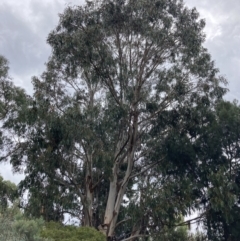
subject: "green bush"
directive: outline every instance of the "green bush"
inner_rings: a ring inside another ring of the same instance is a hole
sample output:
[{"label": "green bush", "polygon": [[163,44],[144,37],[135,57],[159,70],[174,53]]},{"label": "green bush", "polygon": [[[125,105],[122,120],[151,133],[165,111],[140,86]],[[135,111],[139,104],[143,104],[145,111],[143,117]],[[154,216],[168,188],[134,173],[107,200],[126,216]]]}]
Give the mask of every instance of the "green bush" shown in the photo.
[{"label": "green bush", "polygon": [[12,226],[13,220],[10,219],[12,218],[7,217],[1,213],[0,216],[0,241],[26,241],[25,237],[17,232]]},{"label": "green bush", "polygon": [[49,238],[55,241],[105,241],[106,239],[104,235],[95,229],[90,227],[82,227],[68,226],[64,226],[59,223],[51,222],[49,222],[41,232],[41,236],[44,238]]},{"label": "green bush", "polygon": [[44,221],[41,219],[29,219],[25,218],[23,214],[16,205],[14,205],[10,208],[0,208],[0,241],[46,241],[48,240],[41,237],[40,236],[40,232],[44,226]]},{"label": "green bush", "polygon": [[13,226],[13,229],[19,234],[24,237],[26,241],[42,241],[46,239],[44,239],[40,237],[40,232],[42,229],[44,225],[44,220],[42,219],[26,219],[21,217],[17,217],[19,218],[15,220],[12,226]]}]

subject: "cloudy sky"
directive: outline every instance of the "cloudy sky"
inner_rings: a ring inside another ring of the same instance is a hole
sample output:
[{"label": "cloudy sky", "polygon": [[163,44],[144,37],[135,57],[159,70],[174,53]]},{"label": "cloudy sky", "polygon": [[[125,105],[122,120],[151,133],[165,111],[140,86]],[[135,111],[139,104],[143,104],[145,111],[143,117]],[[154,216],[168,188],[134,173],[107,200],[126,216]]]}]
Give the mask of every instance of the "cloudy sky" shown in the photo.
[{"label": "cloudy sky", "polygon": [[[51,51],[50,47],[46,44],[46,39],[50,31],[54,29],[58,22],[58,14],[63,12],[64,8],[69,5],[79,5],[84,3],[84,0],[0,0],[0,54],[6,57],[10,63],[10,74],[15,84],[26,89],[29,94],[32,90],[31,83],[31,77],[40,75],[44,69],[44,63],[47,61]],[[216,65],[220,70],[221,74],[227,78],[229,82],[228,88],[230,90],[225,99],[231,100],[236,99],[240,100],[240,6],[239,0],[184,0],[189,7],[196,7],[200,13],[202,18],[206,19],[206,25],[205,32],[207,36],[205,44],[216,63]],[[17,183],[24,175],[12,175],[11,168],[8,164],[0,164],[0,173],[5,179],[9,179]]]}]

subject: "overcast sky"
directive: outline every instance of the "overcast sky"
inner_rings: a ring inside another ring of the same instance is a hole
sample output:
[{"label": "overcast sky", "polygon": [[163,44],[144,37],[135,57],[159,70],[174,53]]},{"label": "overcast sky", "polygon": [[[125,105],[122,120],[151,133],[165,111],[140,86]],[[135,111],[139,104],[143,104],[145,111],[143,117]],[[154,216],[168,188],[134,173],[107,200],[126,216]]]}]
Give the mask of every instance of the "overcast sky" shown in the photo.
[{"label": "overcast sky", "polygon": [[[0,54],[6,57],[10,63],[10,74],[15,84],[26,89],[29,94],[32,90],[31,83],[31,77],[40,75],[45,68],[44,64],[50,55],[51,51],[50,47],[46,43],[46,39],[50,31],[54,29],[58,22],[58,13],[62,13],[66,6],[83,4],[85,0],[0,0]],[[207,36],[205,44],[222,75],[226,77],[229,82],[228,87],[230,91],[225,98],[231,100],[236,99],[240,100],[240,5],[240,0],[187,0],[186,3],[190,7],[196,7],[200,13],[202,18],[206,19],[206,25],[205,32]],[[12,175],[10,166],[6,164],[0,164],[0,173],[5,179],[9,179],[17,183],[24,175]]]}]

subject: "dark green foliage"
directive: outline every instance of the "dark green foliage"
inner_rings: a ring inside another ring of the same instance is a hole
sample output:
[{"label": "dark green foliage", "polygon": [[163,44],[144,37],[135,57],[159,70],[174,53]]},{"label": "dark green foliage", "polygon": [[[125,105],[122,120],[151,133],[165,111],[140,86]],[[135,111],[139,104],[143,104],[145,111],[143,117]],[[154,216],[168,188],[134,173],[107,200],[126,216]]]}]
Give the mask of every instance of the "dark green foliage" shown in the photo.
[{"label": "dark green foliage", "polygon": [[154,240],[159,241],[188,241],[188,235],[187,226],[182,226],[184,227],[167,228],[163,228],[162,233],[155,237],[154,236]]},{"label": "dark green foliage", "polygon": [[4,209],[5,208],[7,208],[10,203],[13,203],[18,196],[17,190],[17,186],[13,183],[9,181],[4,181],[4,180],[1,175],[0,178],[0,207]]},{"label": "dark green foliage", "polygon": [[218,241],[221,240],[238,240],[240,235],[239,229],[240,225],[239,218],[239,202],[240,198],[239,194],[240,190],[239,175],[240,171],[239,166],[240,148],[239,144],[240,136],[240,107],[237,102],[232,103],[228,102],[221,102],[216,109],[216,120],[213,124],[209,126],[209,131],[212,133],[210,138],[205,140],[211,143],[213,150],[215,150],[213,157],[216,163],[216,164],[213,170],[209,175],[209,187],[206,198],[207,213],[206,214],[205,224],[208,236],[210,240]]},{"label": "dark green foliage", "polygon": [[42,230],[41,235],[41,236],[45,238],[49,238],[54,241],[105,241],[106,239],[104,235],[99,232],[95,229],[90,227],[82,227],[68,226],[64,226],[58,223],[51,222],[46,224],[46,227]]},{"label": "dark green foliage", "polygon": [[[13,85],[9,76],[8,75],[8,61],[2,56],[0,56],[0,120],[7,119],[9,120],[9,124],[11,123],[10,119],[14,117],[19,121],[23,118],[22,114],[27,112],[26,111],[26,101],[27,101],[29,97],[25,94],[24,90]],[[18,112],[21,111],[22,109],[22,112]],[[19,125],[18,128],[20,128]]]},{"label": "dark green foliage", "polygon": [[[4,57],[0,56],[0,118],[1,122],[0,137],[0,161],[8,161],[11,155],[11,162],[15,170],[16,171],[20,171],[21,159],[23,158],[26,147],[23,143],[18,143],[18,148],[16,148],[16,142],[13,141],[15,137],[16,137],[13,132],[17,132],[20,137],[21,135],[22,139],[27,131],[27,126],[33,123],[33,121],[36,117],[36,115],[29,111],[29,107],[31,106],[32,98],[26,94],[24,90],[18,87],[14,86],[8,75],[8,61]],[[11,129],[15,131],[8,131]]]}]

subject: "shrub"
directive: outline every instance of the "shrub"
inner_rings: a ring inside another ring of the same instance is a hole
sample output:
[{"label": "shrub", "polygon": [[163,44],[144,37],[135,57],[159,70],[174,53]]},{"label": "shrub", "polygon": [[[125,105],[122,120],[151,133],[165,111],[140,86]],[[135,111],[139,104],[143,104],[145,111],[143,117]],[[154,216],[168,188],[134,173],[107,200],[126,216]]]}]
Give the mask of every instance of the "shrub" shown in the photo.
[{"label": "shrub", "polygon": [[104,235],[95,229],[90,227],[82,227],[68,226],[64,226],[59,223],[51,222],[49,222],[41,232],[41,236],[45,238],[49,238],[55,241],[105,241],[106,239]]},{"label": "shrub", "polygon": [[45,239],[41,237],[40,236],[40,232],[44,225],[44,221],[41,219],[29,219],[25,218],[23,214],[16,205],[14,205],[10,208],[0,208],[0,241],[46,241],[49,239]]}]

